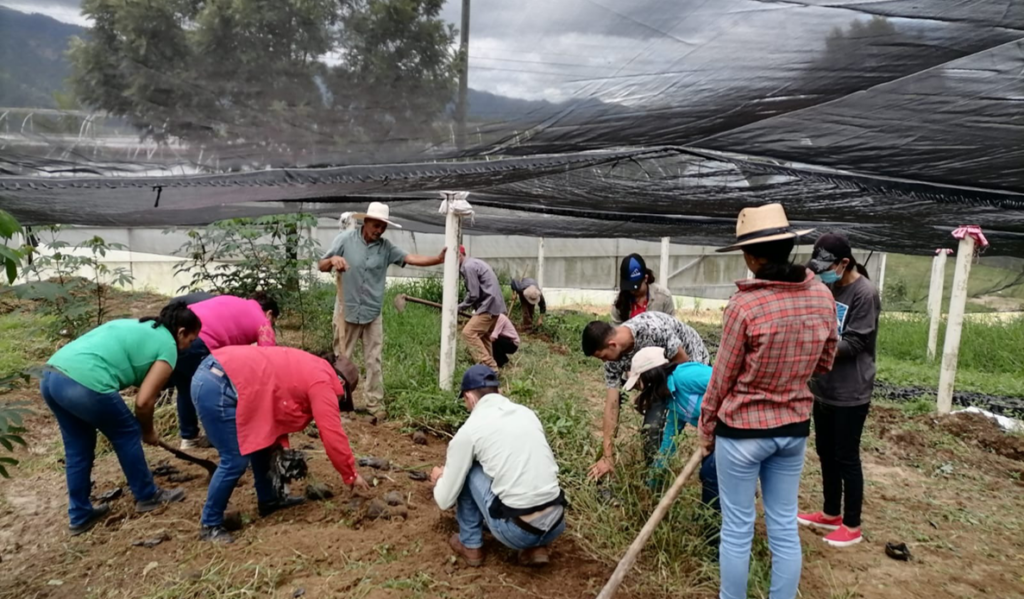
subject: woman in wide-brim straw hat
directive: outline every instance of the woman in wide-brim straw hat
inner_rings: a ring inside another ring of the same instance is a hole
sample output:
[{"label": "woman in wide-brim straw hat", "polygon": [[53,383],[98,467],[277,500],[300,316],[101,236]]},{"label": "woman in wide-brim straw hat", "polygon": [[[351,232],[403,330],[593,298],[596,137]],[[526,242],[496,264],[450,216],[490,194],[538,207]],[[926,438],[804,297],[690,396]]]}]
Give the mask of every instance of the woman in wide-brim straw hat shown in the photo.
[{"label": "woman in wide-brim straw hat", "polygon": [[721,599],[744,599],[747,594],[748,567],[755,520],[755,492],[760,478],[772,563],[771,598],[795,599],[802,565],[797,516],[798,491],[813,402],[807,383],[814,373],[827,372],[832,366],[837,343],[836,311],[831,292],[804,267],[790,260],[797,238],[811,230],[793,230],[780,203],[742,210],[737,222],[735,243],[718,251],[741,250],[754,278],[738,281],[738,289],[724,312],[722,340],[701,411],[700,434],[706,453],[715,452],[723,521],[720,545]]}]

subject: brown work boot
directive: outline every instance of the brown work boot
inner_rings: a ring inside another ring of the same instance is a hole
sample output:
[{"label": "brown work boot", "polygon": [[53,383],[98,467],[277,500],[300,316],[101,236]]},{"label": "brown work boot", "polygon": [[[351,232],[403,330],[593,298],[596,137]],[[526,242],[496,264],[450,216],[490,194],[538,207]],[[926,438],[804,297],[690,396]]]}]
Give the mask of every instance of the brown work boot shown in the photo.
[{"label": "brown work boot", "polygon": [[521,551],[519,554],[519,563],[524,566],[533,567],[537,567],[546,565],[550,563],[550,558],[547,547],[542,546]]},{"label": "brown work boot", "polygon": [[484,552],[482,548],[471,549],[464,546],[460,540],[457,532],[450,537],[449,542],[452,549],[459,555],[463,557],[469,566],[474,567],[480,567],[484,561]]}]

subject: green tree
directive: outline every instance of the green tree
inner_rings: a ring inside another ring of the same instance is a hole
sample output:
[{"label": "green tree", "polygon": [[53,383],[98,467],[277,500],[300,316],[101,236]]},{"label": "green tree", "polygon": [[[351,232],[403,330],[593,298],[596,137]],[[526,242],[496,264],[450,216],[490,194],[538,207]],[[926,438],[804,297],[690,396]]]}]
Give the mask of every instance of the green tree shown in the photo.
[{"label": "green tree", "polygon": [[0,210],[0,239],[3,243],[0,247],[0,263],[7,278],[8,284],[13,283],[17,276],[18,269],[21,263],[22,251],[18,248],[8,246],[8,242],[12,241],[17,234],[21,233],[22,229],[19,223],[7,212]]},{"label": "green tree", "polygon": [[124,117],[158,141],[171,136],[209,147],[247,147],[253,157],[287,156],[292,163],[323,161],[339,151],[365,151],[364,141],[401,143],[440,136],[436,122],[455,92],[458,58],[452,46],[456,31],[438,17],[444,0],[84,0],[82,13],[94,21],[87,38],[75,40],[69,52],[73,67],[71,81],[77,98],[84,104]]}]

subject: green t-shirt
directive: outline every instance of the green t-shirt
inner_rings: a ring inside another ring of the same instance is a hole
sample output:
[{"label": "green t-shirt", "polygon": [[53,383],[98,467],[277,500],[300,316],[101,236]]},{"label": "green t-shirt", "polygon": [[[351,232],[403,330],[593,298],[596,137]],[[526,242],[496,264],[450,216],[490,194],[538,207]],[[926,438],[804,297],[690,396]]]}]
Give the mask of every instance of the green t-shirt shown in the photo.
[{"label": "green t-shirt", "polygon": [[157,361],[167,362],[172,368],[176,365],[178,351],[174,336],[163,326],[153,327],[153,322],[142,323],[134,319],[123,319],[109,322],[98,327],[60,349],[50,359],[47,364],[63,373],[83,386],[99,393],[116,392],[129,387],[141,385],[151,366]]},{"label": "green t-shirt", "polygon": [[355,229],[343,232],[336,237],[331,246],[321,259],[339,256],[345,259],[349,267],[342,275],[345,309],[345,321],[354,324],[367,324],[381,315],[388,266],[393,264],[405,267],[407,253],[384,238],[368,245],[362,234],[362,226]]}]

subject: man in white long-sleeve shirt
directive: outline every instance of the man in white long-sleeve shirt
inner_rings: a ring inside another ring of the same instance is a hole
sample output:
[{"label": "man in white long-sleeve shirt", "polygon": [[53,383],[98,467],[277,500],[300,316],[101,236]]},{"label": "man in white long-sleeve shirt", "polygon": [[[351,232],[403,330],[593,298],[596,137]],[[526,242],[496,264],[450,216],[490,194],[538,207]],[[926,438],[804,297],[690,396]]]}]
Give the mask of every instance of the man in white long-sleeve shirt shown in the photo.
[{"label": "man in white long-sleeve shirt", "polygon": [[533,566],[549,563],[547,548],[565,530],[564,511],[566,503],[557,478],[558,468],[539,419],[533,411],[499,394],[497,374],[487,366],[478,364],[467,370],[463,378],[460,395],[471,415],[449,443],[445,466],[434,468],[431,474],[435,501],[442,510],[455,506],[460,531],[448,540],[453,549],[473,567],[483,565],[483,526],[504,546],[520,551],[520,563]]}]

